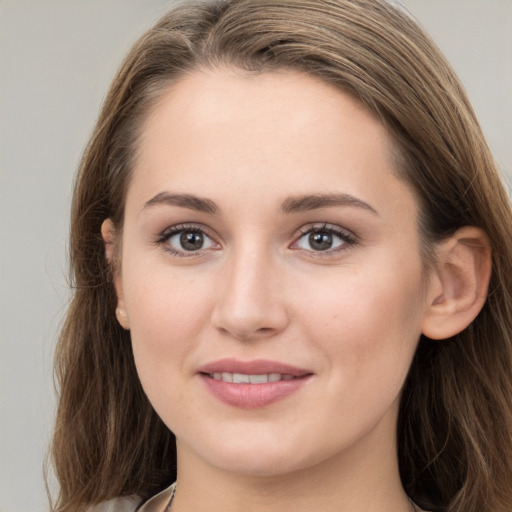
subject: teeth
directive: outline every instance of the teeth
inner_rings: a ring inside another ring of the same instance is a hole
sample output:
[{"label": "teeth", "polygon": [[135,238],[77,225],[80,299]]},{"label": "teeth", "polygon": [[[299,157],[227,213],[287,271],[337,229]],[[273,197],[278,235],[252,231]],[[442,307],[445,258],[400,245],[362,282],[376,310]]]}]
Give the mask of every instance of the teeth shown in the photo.
[{"label": "teeth", "polygon": [[210,375],[214,380],[240,384],[260,384],[270,382],[277,382],[281,380],[291,380],[295,378],[294,376],[285,374],[275,373],[252,375],[236,373],[222,372],[216,372]]},{"label": "teeth", "polygon": [[233,383],[238,383],[236,384],[243,383],[250,383],[250,375],[235,373],[233,373]]},{"label": "teeth", "polygon": [[267,383],[268,381],[268,376],[265,374],[261,374],[263,375],[249,375],[250,383],[260,384],[258,383]]}]

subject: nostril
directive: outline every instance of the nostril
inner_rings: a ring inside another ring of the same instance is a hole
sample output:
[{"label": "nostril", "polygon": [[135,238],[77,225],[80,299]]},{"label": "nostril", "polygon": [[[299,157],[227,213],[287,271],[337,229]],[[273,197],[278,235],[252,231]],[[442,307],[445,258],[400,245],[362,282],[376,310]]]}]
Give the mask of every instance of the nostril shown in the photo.
[{"label": "nostril", "polygon": [[253,328],[249,325],[232,325],[228,326],[217,326],[218,331],[225,336],[231,336],[242,341],[248,341],[271,337],[281,331],[282,329],[278,327],[267,327]]}]

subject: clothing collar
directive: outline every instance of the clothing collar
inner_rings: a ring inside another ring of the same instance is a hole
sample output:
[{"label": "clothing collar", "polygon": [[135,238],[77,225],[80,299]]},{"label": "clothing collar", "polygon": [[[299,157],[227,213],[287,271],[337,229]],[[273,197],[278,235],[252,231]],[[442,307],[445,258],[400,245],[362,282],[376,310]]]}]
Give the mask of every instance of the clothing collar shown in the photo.
[{"label": "clothing collar", "polygon": [[165,512],[170,504],[170,502],[174,494],[176,483],[175,481],[173,484],[150,499],[137,509],[137,512]]}]

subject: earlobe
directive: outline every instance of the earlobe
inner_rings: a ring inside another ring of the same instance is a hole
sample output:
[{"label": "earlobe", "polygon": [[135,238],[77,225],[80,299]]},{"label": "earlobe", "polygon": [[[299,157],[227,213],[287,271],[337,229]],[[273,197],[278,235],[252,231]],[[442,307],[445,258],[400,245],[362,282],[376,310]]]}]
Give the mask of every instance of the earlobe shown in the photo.
[{"label": "earlobe", "polygon": [[105,256],[108,262],[111,267],[114,278],[114,283],[117,299],[116,317],[120,325],[125,329],[129,330],[130,327],[128,315],[125,305],[123,291],[122,280],[119,267],[115,257],[115,243],[116,231],[113,223],[111,219],[107,219],[102,223],[101,232],[105,247]]},{"label": "earlobe", "polygon": [[440,244],[437,253],[438,259],[432,272],[427,300],[427,309],[422,326],[422,333],[430,339],[446,339],[464,330],[476,317],[484,305],[487,295],[491,272],[491,251],[488,238],[484,231],[475,227],[468,226],[460,229],[451,237]]},{"label": "earlobe", "polygon": [[116,317],[119,323],[124,329],[129,330],[130,327],[129,322],[128,315],[124,306],[124,301],[118,299],[118,306],[116,309]]}]

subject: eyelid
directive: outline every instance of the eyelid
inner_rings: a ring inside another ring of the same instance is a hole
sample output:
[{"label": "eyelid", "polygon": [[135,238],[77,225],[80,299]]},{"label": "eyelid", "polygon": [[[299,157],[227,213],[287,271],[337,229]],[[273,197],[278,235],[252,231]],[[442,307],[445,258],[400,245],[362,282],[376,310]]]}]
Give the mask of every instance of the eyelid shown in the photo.
[{"label": "eyelid", "polygon": [[[337,225],[323,222],[321,223],[314,223],[303,226],[300,228],[293,238],[293,242],[289,247],[294,250],[301,251],[309,254],[315,257],[332,257],[351,248],[359,243],[359,238],[352,231]],[[297,247],[298,243],[304,236],[316,231],[320,233],[322,231],[330,233],[342,239],[344,243],[337,247],[323,251],[314,251],[313,249],[309,250]]]},{"label": "eyelid", "polygon": [[[219,238],[212,234],[210,229],[202,224],[185,222],[169,226],[159,233],[155,240],[155,245],[162,246],[163,250],[172,254],[173,256],[185,258],[192,257],[199,257],[203,256],[208,252],[212,250],[217,250],[221,247],[219,242],[216,240]],[[166,245],[170,238],[184,231],[195,231],[201,233],[206,237],[211,240],[216,247],[209,247],[204,249],[200,249],[196,251],[177,250],[168,244]]]}]

